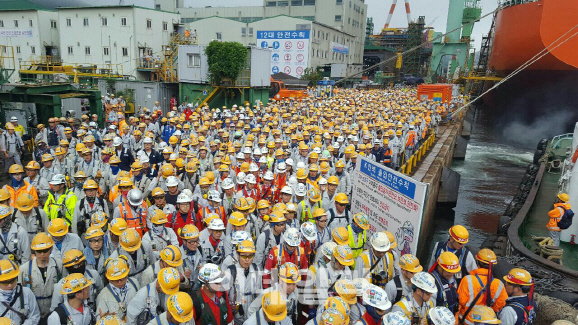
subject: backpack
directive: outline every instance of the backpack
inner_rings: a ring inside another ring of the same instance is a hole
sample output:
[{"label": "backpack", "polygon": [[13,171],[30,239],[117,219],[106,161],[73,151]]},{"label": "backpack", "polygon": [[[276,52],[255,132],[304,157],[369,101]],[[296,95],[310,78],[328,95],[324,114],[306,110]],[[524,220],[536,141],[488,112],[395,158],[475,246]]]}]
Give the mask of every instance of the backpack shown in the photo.
[{"label": "backpack", "polygon": [[558,206],[564,210],[564,213],[560,219],[557,224],[560,229],[563,230],[568,229],[572,224],[574,213],[571,209],[566,209],[562,206]]}]

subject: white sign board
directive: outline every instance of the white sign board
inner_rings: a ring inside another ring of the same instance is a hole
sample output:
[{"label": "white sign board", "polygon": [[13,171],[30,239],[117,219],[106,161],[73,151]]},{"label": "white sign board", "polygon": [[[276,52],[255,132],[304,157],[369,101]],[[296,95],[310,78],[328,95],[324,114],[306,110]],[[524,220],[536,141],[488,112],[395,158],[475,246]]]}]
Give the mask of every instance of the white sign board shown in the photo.
[{"label": "white sign board", "polygon": [[257,31],[257,41],[258,47],[271,50],[271,74],[275,74],[281,72],[291,75],[295,77],[300,77],[308,66],[309,51],[310,43],[310,30],[293,30],[291,31]]},{"label": "white sign board", "polygon": [[358,155],[354,178],[352,200],[352,213],[364,213],[368,216],[370,223],[369,234],[379,231],[387,230],[394,234],[398,245],[396,249],[401,255],[409,253],[416,255],[419,236],[427,190],[427,185],[366,158]]},{"label": "white sign board", "polygon": [[7,29],[3,29],[5,30],[0,30],[0,37],[32,37],[33,35],[33,30],[19,30]]}]

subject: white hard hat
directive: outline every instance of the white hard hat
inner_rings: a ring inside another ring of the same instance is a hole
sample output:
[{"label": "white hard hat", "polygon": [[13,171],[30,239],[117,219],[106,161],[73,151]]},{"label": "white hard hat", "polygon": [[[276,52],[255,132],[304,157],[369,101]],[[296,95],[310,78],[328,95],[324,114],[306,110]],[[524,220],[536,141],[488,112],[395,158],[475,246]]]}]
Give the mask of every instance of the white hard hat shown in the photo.
[{"label": "white hard hat", "polygon": [[283,237],[284,240],[287,245],[292,246],[299,246],[301,243],[301,238],[299,230],[296,228],[290,227],[284,232]]},{"label": "white hard hat", "polygon": [[[356,287],[357,292],[356,295],[358,296],[362,296],[364,291],[365,291],[366,287],[370,285],[370,282],[366,279],[368,278],[357,278],[353,280],[353,281]],[[332,250],[329,252],[329,256],[326,257],[331,258],[331,254]],[[327,242],[330,243],[334,243],[335,247],[337,244],[333,242],[332,242]]]},{"label": "white hard hat", "polygon": [[282,162],[277,165],[277,171],[281,173],[285,172],[286,170],[286,163],[284,162]]},{"label": "white hard hat", "polygon": [[240,185],[245,184],[245,180],[246,174],[243,172],[239,172],[237,175],[236,180],[238,182],[236,183]]},{"label": "white hard hat", "polygon": [[294,160],[292,158],[289,158],[285,161],[286,165],[292,166],[293,168],[294,164]]},{"label": "white hard hat", "polygon": [[251,235],[247,232],[242,230],[240,231],[233,231],[233,233],[231,235],[231,244],[236,245],[240,243],[245,240],[250,240],[252,241]]},{"label": "white hard hat", "polygon": [[253,155],[260,155],[262,154],[260,149],[258,147],[254,147],[256,148],[253,150]]},{"label": "white hard hat", "polygon": [[190,196],[184,193],[182,193],[177,196],[177,203],[190,203],[192,200]]},{"label": "white hard hat", "polygon": [[235,186],[233,182],[230,178],[225,178],[227,179],[223,180],[221,187],[224,189],[229,189],[234,187]]},{"label": "white hard hat", "polygon": [[249,168],[249,172],[255,172],[259,171],[259,168],[256,163],[251,163]]},{"label": "white hard hat", "polygon": [[389,250],[390,248],[390,243],[389,239],[385,233],[381,232],[376,232],[371,236],[370,241],[371,244],[373,248],[374,249],[379,252],[385,252]]},{"label": "white hard hat", "polygon": [[381,310],[386,310],[390,308],[392,304],[387,295],[384,289],[372,284],[368,285],[363,292],[363,301],[364,303]]},{"label": "white hard hat", "polygon": [[171,153],[169,156],[169,160],[174,160],[178,159],[178,157],[177,153]]},{"label": "white hard hat", "polygon": [[410,129],[414,129],[414,125],[411,125],[410,123],[409,128]]},{"label": "white hard hat", "polygon": [[[410,325],[411,323],[410,321],[405,314],[401,311],[397,311],[395,312],[391,312],[385,315],[382,319],[382,324],[385,325]],[[453,319],[452,325],[455,324],[455,317],[452,317]],[[430,309],[430,313],[432,309]]]},{"label": "white hard hat", "polygon": [[266,171],[263,177],[266,180],[273,180],[274,178],[274,176],[272,172],[271,171],[267,171],[267,173]]},{"label": "white hard hat", "polygon": [[321,248],[322,253],[326,258],[331,259],[333,255],[333,251],[334,249],[337,245],[337,243],[330,241],[331,242],[327,242],[322,245]]},{"label": "white hard hat", "polygon": [[150,162],[150,161],[149,157],[144,154],[142,155],[137,159],[142,163],[146,163]]},{"label": "white hard hat", "polygon": [[453,313],[446,307],[435,307],[431,309],[430,309],[428,314],[430,318],[435,325],[454,325],[455,323],[455,317]]},{"label": "white hard hat", "polygon": [[143,141],[143,143],[153,143],[153,142],[152,138],[148,137],[145,137]]},{"label": "white hard hat", "polygon": [[18,121],[17,117],[16,116],[12,116],[11,118],[11,122],[15,122]]},{"label": "white hard hat", "polygon": [[192,201],[193,194],[191,190],[187,188],[181,191],[181,194],[186,194],[189,198],[190,201]]},{"label": "white hard hat", "polygon": [[210,263],[206,263],[199,271],[198,279],[203,283],[220,283],[223,281],[224,277],[224,273],[223,273],[218,265]]},{"label": "white hard hat", "polygon": [[178,179],[174,176],[169,176],[168,178],[167,176],[166,185],[167,187],[171,187],[178,186]]},{"label": "white hard hat", "polygon": [[180,130],[176,130],[173,134],[175,136],[181,136],[182,135]]},{"label": "white hard hat", "polygon": [[237,153],[236,158],[242,160],[244,159],[244,156],[242,152],[238,152],[240,153]]},{"label": "white hard hat", "polygon": [[431,274],[424,272],[418,272],[412,277],[411,282],[412,284],[426,292],[434,294],[437,293],[437,289],[435,284],[435,280]]},{"label": "white hard hat", "polygon": [[250,147],[245,147],[243,151],[244,154],[251,154],[252,152]]},{"label": "white hard hat", "polygon": [[316,146],[313,150],[313,152],[318,153],[316,154],[321,154],[321,148],[317,147]]},{"label": "white hard hat", "polygon": [[65,184],[66,182],[66,180],[65,175],[61,174],[55,174],[54,176],[53,174],[51,181],[48,183],[51,185],[56,185]]},{"label": "white hard hat", "polygon": [[298,181],[295,175],[293,175],[289,177],[288,184],[292,187],[294,188],[298,182]]},{"label": "white hard hat", "polygon": [[334,149],[339,149],[340,147],[340,146],[338,142],[334,142],[333,145],[332,145]]},{"label": "white hard hat", "polygon": [[298,183],[295,192],[297,196],[305,196],[307,192],[306,186],[304,184]]},{"label": "white hard hat", "polygon": [[208,229],[215,230],[225,230],[225,227],[223,222],[220,218],[216,218],[211,220],[208,226]]},{"label": "white hard hat", "polygon": [[308,241],[312,241],[316,239],[317,239],[317,231],[316,227],[314,223],[310,221],[309,221],[302,223],[300,227],[301,233]]},{"label": "white hard hat", "polygon": [[337,142],[344,142],[344,137],[340,135],[337,140]]},{"label": "white hard hat", "polygon": [[168,148],[168,144],[167,143],[163,141],[163,143],[162,141],[159,145],[159,149],[162,150],[166,148],[167,146]]},{"label": "white hard hat", "polygon": [[287,186],[285,186],[281,189],[281,193],[292,195],[293,195],[293,191],[292,191],[291,187]]},{"label": "white hard hat", "polygon": [[306,167],[305,163],[301,161],[300,160],[297,164],[296,168],[297,170],[299,169],[303,169],[301,168],[305,169]]},{"label": "white hard hat", "polygon": [[318,182],[319,185],[326,185],[328,184],[327,179],[323,178],[325,177],[320,177],[319,181]]},{"label": "white hard hat", "polygon": [[88,124],[90,127],[94,127],[94,128],[98,127],[96,123],[97,122],[92,121]]},{"label": "white hard hat", "polygon": [[127,195],[128,200],[130,205],[134,207],[135,206],[140,206],[143,202],[143,194],[141,190],[137,188],[134,188],[129,191]]},{"label": "white hard hat", "polygon": [[214,190],[210,190],[208,193],[207,197],[209,201],[217,202],[221,202],[222,201],[220,195],[218,191]]},{"label": "white hard hat", "polygon": [[259,163],[262,164],[266,164],[267,162],[267,158],[265,156],[261,156],[259,159]]},{"label": "white hard hat", "polygon": [[113,146],[116,146],[114,147],[122,145],[122,139],[119,137],[115,137],[113,140]]},{"label": "white hard hat", "polygon": [[256,177],[252,174],[248,174],[245,178],[245,182],[252,184],[256,184]]},{"label": "white hard hat", "polygon": [[114,124],[112,124],[108,126],[108,128],[113,130],[117,128],[116,127]]}]

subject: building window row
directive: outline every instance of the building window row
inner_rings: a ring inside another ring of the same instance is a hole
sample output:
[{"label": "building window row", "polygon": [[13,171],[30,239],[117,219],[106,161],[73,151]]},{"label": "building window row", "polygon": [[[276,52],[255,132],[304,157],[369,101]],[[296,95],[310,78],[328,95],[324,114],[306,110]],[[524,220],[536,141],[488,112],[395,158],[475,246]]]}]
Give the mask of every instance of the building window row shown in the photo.
[{"label": "building window row", "polygon": [[[291,0],[291,6],[315,6],[316,4],[316,0]],[[289,1],[287,0],[282,0],[280,1],[266,1],[266,7],[284,7],[289,6]]]}]

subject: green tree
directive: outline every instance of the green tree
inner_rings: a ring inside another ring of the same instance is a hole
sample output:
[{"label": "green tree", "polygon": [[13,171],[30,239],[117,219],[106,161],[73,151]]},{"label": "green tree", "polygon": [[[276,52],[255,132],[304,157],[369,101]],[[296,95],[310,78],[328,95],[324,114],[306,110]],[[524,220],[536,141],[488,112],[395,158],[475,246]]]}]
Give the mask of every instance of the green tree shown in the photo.
[{"label": "green tree", "polygon": [[300,78],[302,80],[306,80],[310,81],[310,85],[316,85],[318,81],[323,79],[322,75],[314,68],[306,68]]},{"label": "green tree", "polygon": [[212,41],[205,49],[205,54],[206,54],[209,67],[209,79],[212,85],[220,85],[224,79],[229,79],[233,82],[236,80],[246,65],[248,50],[245,46],[237,42],[226,42]]}]

